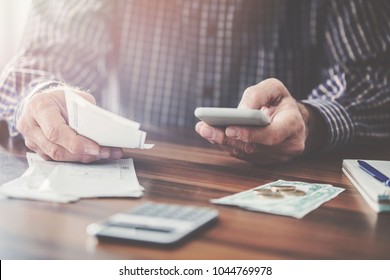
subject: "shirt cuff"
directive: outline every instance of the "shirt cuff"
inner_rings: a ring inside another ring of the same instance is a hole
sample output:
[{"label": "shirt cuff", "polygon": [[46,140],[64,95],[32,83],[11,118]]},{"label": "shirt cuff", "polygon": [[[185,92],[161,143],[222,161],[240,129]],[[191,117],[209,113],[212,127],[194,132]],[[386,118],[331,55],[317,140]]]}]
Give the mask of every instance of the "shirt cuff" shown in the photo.
[{"label": "shirt cuff", "polygon": [[352,141],[354,134],[354,128],[353,123],[349,115],[343,106],[338,103],[334,101],[315,99],[317,100],[311,99],[313,100],[305,100],[299,101],[309,105],[317,109],[324,119],[328,127],[328,137],[327,144],[325,147],[326,150],[330,150],[346,144]]}]

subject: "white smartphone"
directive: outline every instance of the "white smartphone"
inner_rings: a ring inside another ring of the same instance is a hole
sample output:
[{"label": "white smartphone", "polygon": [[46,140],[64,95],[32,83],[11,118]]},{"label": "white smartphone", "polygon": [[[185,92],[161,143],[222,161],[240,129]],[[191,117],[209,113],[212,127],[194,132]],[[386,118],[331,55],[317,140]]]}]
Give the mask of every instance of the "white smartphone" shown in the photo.
[{"label": "white smartphone", "polygon": [[194,113],[196,117],[203,121],[212,126],[242,125],[261,126],[267,126],[270,122],[269,118],[260,110],[254,109],[225,108],[216,107],[197,107]]}]

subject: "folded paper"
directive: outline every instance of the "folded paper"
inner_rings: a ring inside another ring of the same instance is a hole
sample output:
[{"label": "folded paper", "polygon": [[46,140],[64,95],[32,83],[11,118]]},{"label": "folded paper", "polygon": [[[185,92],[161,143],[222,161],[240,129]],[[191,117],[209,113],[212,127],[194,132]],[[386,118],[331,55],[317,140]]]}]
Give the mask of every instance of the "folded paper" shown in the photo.
[{"label": "folded paper", "polygon": [[153,144],[145,144],[146,132],[139,130],[140,124],[134,121],[125,118],[103,109],[89,102],[74,92],[70,89],[66,89],[65,92],[67,111],[68,111],[69,126],[75,130],[79,134],[91,139],[102,146],[129,148],[149,149],[153,147]]},{"label": "folded paper", "polygon": [[9,197],[47,201],[64,203],[77,201],[81,198],[96,197],[139,197],[143,195],[143,188],[140,184],[136,175],[132,159],[122,159],[114,161],[103,161],[89,164],[47,161],[33,153],[27,153],[27,159],[30,167],[24,172],[22,176],[7,183],[3,184],[0,188],[0,193]]}]

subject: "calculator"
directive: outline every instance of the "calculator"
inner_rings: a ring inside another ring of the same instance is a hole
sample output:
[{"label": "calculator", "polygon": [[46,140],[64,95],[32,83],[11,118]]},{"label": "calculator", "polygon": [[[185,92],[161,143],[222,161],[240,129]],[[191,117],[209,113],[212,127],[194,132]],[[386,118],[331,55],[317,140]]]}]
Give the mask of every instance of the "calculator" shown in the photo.
[{"label": "calculator", "polygon": [[218,219],[218,211],[212,208],[187,205],[172,204],[148,202],[129,210],[115,214],[102,221],[91,224],[87,227],[87,233],[95,237],[101,241],[123,241],[149,243],[163,245],[167,245],[179,243],[195,233],[209,225],[213,224]]}]

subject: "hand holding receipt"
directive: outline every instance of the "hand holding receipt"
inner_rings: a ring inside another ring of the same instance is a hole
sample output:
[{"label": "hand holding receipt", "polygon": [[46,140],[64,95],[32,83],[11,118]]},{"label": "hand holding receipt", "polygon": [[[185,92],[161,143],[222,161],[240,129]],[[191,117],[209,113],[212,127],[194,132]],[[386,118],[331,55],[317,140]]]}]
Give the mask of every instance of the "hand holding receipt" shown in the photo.
[{"label": "hand holding receipt", "polygon": [[102,146],[125,148],[132,148],[149,149],[153,147],[153,144],[145,144],[146,132],[139,130],[140,124],[134,121],[127,119],[105,110],[89,102],[69,89],[65,90],[66,103],[69,120],[69,126],[75,130],[79,134],[91,139]]}]

